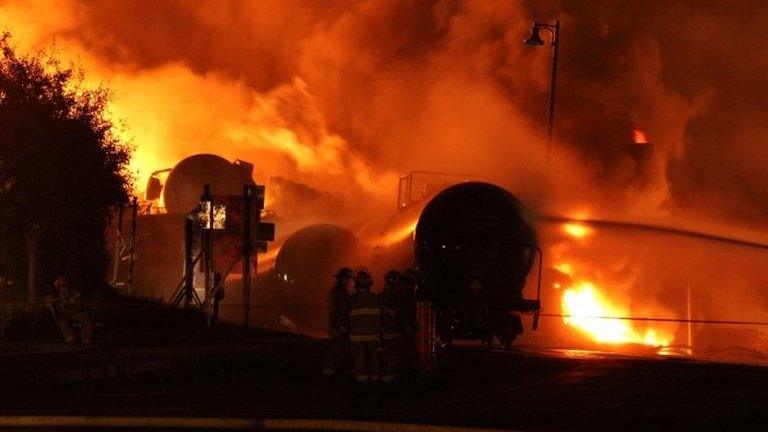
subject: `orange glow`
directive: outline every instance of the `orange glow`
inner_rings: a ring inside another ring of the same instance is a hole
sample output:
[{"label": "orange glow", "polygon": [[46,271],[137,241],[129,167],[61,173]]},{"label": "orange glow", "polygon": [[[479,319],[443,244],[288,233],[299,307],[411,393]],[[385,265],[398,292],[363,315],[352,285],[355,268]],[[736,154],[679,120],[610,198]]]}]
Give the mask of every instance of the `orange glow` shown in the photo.
[{"label": "orange glow", "polygon": [[257,273],[260,274],[268,272],[274,268],[276,258],[280,251],[280,247],[275,247],[266,252],[257,256],[258,260],[258,264]]},{"label": "orange glow", "polygon": [[648,141],[643,131],[639,130],[640,129],[635,129],[634,132],[634,140],[635,144],[648,144]]},{"label": "orange glow", "polygon": [[568,263],[559,263],[554,266],[558,271],[559,271],[566,274],[571,274],[573,270],[572,265]]},{"label": "orange glow", "polygon": [[564,291],[561,304],[564,316],[564,322],[591,336],[593,340],[600,343],[617,344],[632,343],[660,347],[670,345],[671,335],[662,334],[654,329],[648,329],[643,333],[639,332],[633,328],[630,321],[603,317],[625,317],[630,315],[629,310],[611,302],[603,296],[592,282],[583,281],[574,284]]},{"label": "orange glow", "polygon": [[592,234],[593,230],[589,227],[583,224],[577,223],[566,223],[561,227],[565,233],[577,238],[583,238]]},{"label": "orange glow", "polygon": [[393,232],[386,234],[381,240],[382,245],[390,245],[395,244],[399,242],[412,235],[415,230],[416,226],[418,222],[418,218],[415,218],[412,222],[398,229]]}]

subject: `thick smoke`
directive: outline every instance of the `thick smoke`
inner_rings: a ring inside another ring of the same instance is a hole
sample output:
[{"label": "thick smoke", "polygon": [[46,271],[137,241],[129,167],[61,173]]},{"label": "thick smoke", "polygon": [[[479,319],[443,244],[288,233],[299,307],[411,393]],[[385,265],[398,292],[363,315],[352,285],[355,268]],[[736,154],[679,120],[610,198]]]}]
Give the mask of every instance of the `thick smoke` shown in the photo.
[{"label": "thick smoke", "polygon": [[[356,201],[377,203],[366,208],[377,209],[393,203],[397,175],[413,170],[459,172],[503,183],[542,211],[655,211],[662,215],[688,209],[709,216],[755,224],[768,208],[768,181],[765,119],[768,109],[767,48],[760,38],[768,7],[761,1],[723,2],[547,2],[515,0],[479,1],[412,1],[380,0],[327,2],[268,0],[130,2],[99,0],[39,4],[11,0],[0,5],[0,24],[10,30],[21,48],[46,48],[53,40],[64,53],[82,64],[94,83],[103,81],[115,90],[114,114],[125,121],[126,131],[135,146],[141,186],[148,172],[173,165],[180,157],[203,151],[254,161],[261,182],[275,175]],[[543,142],[549,72],[549,49],[533,49],[521,43],[534,19],[563,21],[554,150],[547,155]],[[633,156],[633,132],[640,128],[654,145],[648,162]]]},{"label": "thick smoke", "polygon": [[[317,220],[352,224],[393,213],[399,175],[414,170],[449,172],[496,182],[510,189],[537,213],[628,220],[755,238],[754,229],[768,232],[768,145],[768,52],[763,26],[768,20],[768,3],[758,0],[704,2],[683,0],[673,2],[500,0],[335,0],[168,0],[164,1],[62,0],[56,2],[0,1],[0,28],[6,28],[22,50],[49,49],[54,42],[58,54],[83,66],[90,85],[106,84],[115,92],[111,112],[125,123],[125,136],[136,147],[137,193],[153,170],[170,167],[187,155],[207,152],[254,162],[257,180],[268,184],[268,199],[284,235]],[[539,223],[548,274],[561,264],[570,264],[572,281],[590,281],[629,314],[651,316],[766,320],[764,251],[715,246],[710,242],[622,230],[577,239],[558,234],[559,224]],[[534,19],[562,22],[554,146],[547,150],[544,140],[551,47],[531,48],[522,44]],[[729,332],[716,328],[694,329],[694,346],[732,340]],[[544,286],[545,304],[555,313],[563,288]],[[685,326],[665,325],[657,329],[671,333],[677,343],[688,339]],[[651,145],[635,145],[634,131],[643,131]],[[543,322],[544,341],[560,319]]]}]

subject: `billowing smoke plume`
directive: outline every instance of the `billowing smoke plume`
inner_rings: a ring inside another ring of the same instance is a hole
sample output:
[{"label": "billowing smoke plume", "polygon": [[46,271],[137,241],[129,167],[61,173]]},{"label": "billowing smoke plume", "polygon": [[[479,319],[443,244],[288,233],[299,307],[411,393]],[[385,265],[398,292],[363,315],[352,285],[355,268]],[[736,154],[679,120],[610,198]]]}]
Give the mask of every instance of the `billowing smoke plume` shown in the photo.
[{"label": "billowing smoke plume", "polygon": [[[768,5],[757,0],[732,3],[612,1],[552,2],[513,0],[418,1],[390,0],[316,2],[293,0],[124,1],[108,0],[53,2],[6,1],[0,5],[0,26],[8,28],[21,48],[43,49],[55,40],[63,53],[81,63],[94,83],[105,81],[115,92],[114,115],[122,119],[136,149],[135,167],[141,170],[138,186],[152,170],[168,167],[184,156],[203,151],[254,161],[261,182],[275,175],[325,192],[386,206],[394,201],[396,175],[413,170],[458,172],[500,182],[542,209],[646,207],[668,211],[685,207],[713,215],[755,220],[768,210],[768,147],[760,144],[768,134],[767,46],[759,39],[768,14]],[[550,51],[522,45],[533,19],[563,21],[554,150],[546,152],[542,133],[546,112]],[[637,158],[633,131],[642,130],[652,144],[651,154]]]},{"label": "billowing smoke plume", "polygon": [[[682,0],[672,2],[501,0],[164,0],[68,0],[50,1],[0,0],[0,28],[8,29],[21,50],[51,49],[84,67],[89,85],[107,84],[113,91],[112,114],[124,122],[124,133],[135,148],[138,193],[152,171],[167,168],[190,154],[206,152],[253,162],[257,181],[268,184],[268,202],[277,215],[281,237],[316,220],[351,225],[394,211],[398,175],[414,170],[446,172],[497,182],[514,192],[539,215],[589,216],[602,219],[624,219],[754,238],[755,234],[733,228],[768,230],[768,145],[768,51],[763,28],[768,19],[768,4],[760,0],[706,2]],[[605,300],[602,308],[586,307],[586,314],[759,321],[768,320],[764,250],[625,228],[605,230],[564,226],[543,217],[538,221],[545,265],[543,295],[546,312],[570,312],[568,298],[587,303],[593,290]],[[733,334],[748,334],[740,327],[684,326],[673,323],[632,322],[629,341],[651,338],[703,350],[720,344],[765,347],[762,333],[747,342],[734,342]],[[554,146],[547,150],[544,136],[550,68],[549,34],[546,47],[534,48],[522,44],[534,20],[562,22]],[[562,333],[563,318],[548,317],[533,341],[566,337],[572,345],[574,331]]]}]

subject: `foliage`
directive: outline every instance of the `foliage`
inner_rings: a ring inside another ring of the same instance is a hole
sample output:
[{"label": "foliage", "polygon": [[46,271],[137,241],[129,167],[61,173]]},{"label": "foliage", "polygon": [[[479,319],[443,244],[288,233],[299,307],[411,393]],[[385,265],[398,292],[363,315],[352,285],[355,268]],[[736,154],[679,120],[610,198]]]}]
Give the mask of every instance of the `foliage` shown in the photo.
[{"label": "foliage", "polygon": [[108,116],[107,106],[110,95],[105,88],[90,90],[83,87],[83,74],[71,66],[63,66],[53,54],[39,53],[22,56],[10,42],[10,35],[6,33],[0,39],[0,237],[0,277],[20,287],[26,287],[27,258],[30,239],[36,240],[38,286],[50,286],[56,274],[67,274],[73,282],[86,289],[102,283],[108,264],[104,235],[113,206],[127,202],[130,178],[127,167],[131,151],[115,134],[115,126]]}]

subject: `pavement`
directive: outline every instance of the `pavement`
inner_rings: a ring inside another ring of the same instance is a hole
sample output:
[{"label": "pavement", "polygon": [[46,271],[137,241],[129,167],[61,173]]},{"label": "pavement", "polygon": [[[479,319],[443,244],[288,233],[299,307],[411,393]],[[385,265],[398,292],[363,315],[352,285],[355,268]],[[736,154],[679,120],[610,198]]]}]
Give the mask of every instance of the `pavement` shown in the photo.
[{"label": "pavement", "polygon": [[[289,335],[190,346],[131,348],[79,354],[114,362],[120,357],[169,362],[168,367],[99,379],[41,380],[26,386],[5,387],[0,396],[0,415],[4,418],[52,418],[119,419],[182,419],[202,427],[208,419],[221,419],[220,428],[226,428],[223,418],[235,424],[265,425],[260,419],[334,421],[338,430],[399,430],[396,426],[382,428],[381,424],[435,425],[514,430],[666,430],[757,428],[768,426],[765,391],[768,387],[768,367],[717,363],[681,357],[630,356],[607,352],[517,347],[511,351],[486,351],[472,346],[455,348],[442,356],[438,372],[391,385],[358,386],[349,375],[325,382],[319,374],[323,356],[322,342]],[[39,354],[38,363],[44,365],[62,354]],[[6,357],[0,355],[0,369],[14,365]],[[340,425],[368,425],[361,429],[344,429]],[[303,430],[328,430],[318,424]]]},{"label": "pavement", "polygon": [[276,353],[303,352],[322,349],[322,342],[298,335],[275,332],[257,329],[245,330],[229,327],[225,327],[208,332],[193,334],[159,332],[139,343],[135,338],[129,337],[90,346],[70,345],[54,340],[45,342],[5,344],[0,347],[0,383],[4,388],[42,386],[110,379],[147,373],[222,363],[272,355]]}]

